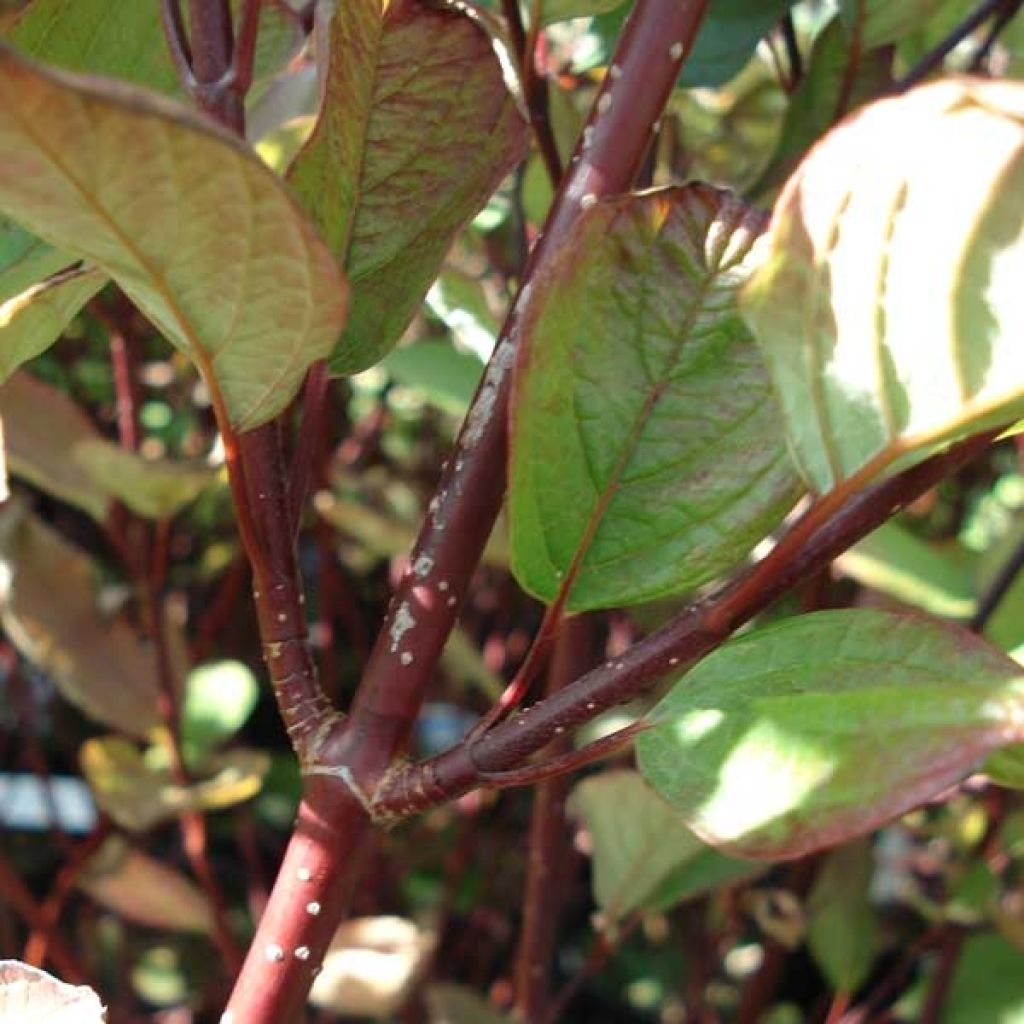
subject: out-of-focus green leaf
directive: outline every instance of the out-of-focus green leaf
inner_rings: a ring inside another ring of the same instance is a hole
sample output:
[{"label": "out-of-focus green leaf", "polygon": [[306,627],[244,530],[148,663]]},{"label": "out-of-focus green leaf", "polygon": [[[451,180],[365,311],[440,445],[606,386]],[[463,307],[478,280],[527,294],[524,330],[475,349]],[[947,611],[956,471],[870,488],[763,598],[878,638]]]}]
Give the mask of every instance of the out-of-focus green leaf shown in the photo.
[{"label": "out-of-focus green leaf", "polygon": [[153,651],[132,628],[119,619],[107,619],[98,608],[91,559],[21,507],[6,507],[0,519],[0,618],[8,637],[26,658],[47,672],[63,695],[89,716],[132,736],[143,737],[160,722],[157,709],[160,690]]},{"label": "out-of-focus green leaf", "polygon": [[936,620],[878,612],[846,610],[805,615],[733,640],[688,671],[650,715],[656,724],[636,740],[640,769],[651,784],[682,813],[690,827],[709,842],[745,857],[790,858],[861,834],[938,793],[971,771],[987,753],[1024,737],[1024,674],[1018,664],[978,637]]},{"label": "out-of-focus green leaf", "polygon": [[909,34],[919,31],[949,0],[901,0],[897,3],[887,0],[842,0],[840,15],[849,38],[857,40],[863,50],[868,51],[893,43]]},{"label": "out-of-focus green leaf", "polygon": [[107,494],[119,500],[140,516],[156,519],[169,518],[196,499],[216,478],[218,472],[200,460],[186,461],[168,459],[150,460],[104,440],[86,440],[74,445],[73,457]]},{"label": "out-of-focus green leaf", "polygon": [[18,295],[74,262],[73,258],[59,252],[26,231],[13,221],[0,216],[0,305]]},{"label": "out-of-focus green leaf", "polygon": [[429,1024],[509,1024],[509,1019],[500,1013],[477,991],[467,986],[445,983],[435,983],[426,988],[425,999],[429,1013]]},{"label": "out-of-focus green leaf", "polygon": [[766,354],[781,402],[792,452],[809,484],[821,493],[857,473],[863,479],[919,461],[946,442],[1020,416],[1024,409],[1024,309],[1017,286],[1024,273],[1024,84],[960,78],[922,87],[901,97],[880,101],[843,124],[814,149],[785,187],[773,213],[769,255],[748,284],[740,303]]},{"label": "out-of-focus green leaf", "polygon": [[628,0],[544,0],[541,10],[544,25],[575,18],[598,15],[614,10],[627,4]]},{"label": "out-of-focus green leaf", "polygon": [[115,837],[108,840],[88,861],[83,871],[75,876],[75,885],[98,903],[132,921],[157,929],[211,934],[213,930],[212,914],[206,897],[196,884],[161,862]]},{"label": "out-of-focus green leaf", "polygon": [[491,669],[485,661],[477,643],[473,641],[463,628],[456,626],[449,635],[441,655],[441,666],[454,680],[477,690],[480,695],[491,701],[499,699],[504,687],[499,675]]},{"label": "out-of-focus green leaf", "polygon": [[965,619],[972,614],[976,604],[971,581],[971,565],[966,552],[951,552],[921,539],[896,522],[890,520],[837,559],[837,564],[842,572],[866,586],[937,615]]},{"label": "out-of-focus green leaf", "polygon": [[474,355],[455,349],[450,343],[443,341],[424,341],[394,349],[381,364],[398,382],[422,393],[425,399],[441,410],[456,415],[465,415],[483,373],[483,363]]},{"label": "out-of-focus green leaf", "polygon": [[301,384],[308,365],[330,353],[345,317],[346,286],[328,250],[305,220],[278,178],[242,143],[197,114],[124,87],[40,71],[3,49],[0,53],[0,152],[0,209],[54,245],[103,267],[162,331],[198,364],[214,397],[238,430],[258,426],[285,408]]},{"label": "out-of-focus green leaf", "polygon": [[23,1024],[103,1024],[105,1017],[104,1009],[96,993],[86,986],[75,986],[67,984],[39,969],[17,961],[0,959],[0,1021]]},{"label": "out-of-focus green leaf", "polygon": [[837,992],[854,993],[867,978],[878,951],[879,943],[879,930],[877,917],[869,901],[869,888],[873,871],[873,856],[871,844],[867,839],[841,845],[829,854],[817,876],[808,901],[808,917],[807,942],[813,958]]},{"label": "out-of-focus green leaf", "polygon": [[0,302],[0,383],[7,379],[20,365],[35,357],[55,343],[69,323],[82,308],[105,284],[106,276],[96,269],[81,270],[73,269],[34,285],[4,302]]},{"label": "out-of-focus green leaf", "polygon": [[591,836],[595,900],[610,921],[617,921],[635,909],[663,909],[722,884],[753,874],[758,867],[723,856],[711,849],[689,831],[678,813],[648,787],[638,772],[614,771],[592,776],[577,784],[570,797],[569,808],[583,819]]},{"label": "out-of-focus green leaf", "polygon": [[509,509],[514,572],[525,588],[549,602],[571,576],[568,607],[575,610],[637,602],[693,589],[736,563],[783,518],[798,492],[761,355],[735,310],[735,293],[751,270],[761,218],[731,195],[701,184],[598,203],[586,213],[565,259],[538,283],[522,327],[512,416]]},{"label": "out-of-focus green leaf", "polygon": [[243,802],[258,794],[269,767],[269,758],[265,753],[253,750],[233,749],[210,759],[204,765],[204,777],[186,787],[174,782],[168,769],[151,766],[135,744],[116,736],[89,739],[81,748],[79,756],[82,772],[92,788],[98,806],[124,828],[133,831],[144,831],[163,821],[170,820],[186,810],[217,810]]},{"label": "out-of-focus green leaf", "polygon": [[181,716],[181,740],[188,762],[198,765],[220,745],[230,739],[247,721],[259,700],[259,686],[253,674],[244,663],[229,660],[211,663],[197,667],[189,674]]},{"label": "out-of-focus green leaf", "polygon": [[454,269],[446,269],[440,274],[427,294],[426,301],[430,310],[450,328],[454,339],[463,348],[474,353],[483,361],[489,358],[493,349],[499,329],[499,323],[490,308],[481,282],[468,274]]},{"label": "out-of-focus green leaf", "polygon": [[1002,938],[992,935],[977,935],[967,940],[958,959],[951,984],[943,1007],[942,1024],[1024,1024],[1024,974],[1020,971],[1022,952]]},{"label": "out-of-focus green leaf", "polygon": [[99,522],[105,520],[109,506],[109,496],[74,458],[75,445],[100,438],[88,416],[63,392],[23,372],[17,372],[0,389],[0,417],[3,423],[5,453],[10,471],[50,494],[81,509]]},{"label": "out-of-focus green leaf", "polygon": [[328,241],[354,286],[351,317],[329,363],[335,373],[354,373],[377,362],[400,337],[426,293],[456,232],[473,216],[520,157],[526,141],[526,126],[506,87],[490,38],[475,20],[454,8],[433,7],[418,0],[345,0],[322,31],[329,54],[322,111],[315,131],[292,164],[288,179]]},{"label": "out-of-focus green leaf", "polygon": [[886,92],[891,83],[891,57],[887,52],[875,50],[861,53],[852,46],[841,19],[837,14],[816,38],[807,61],[807,70],[790,100],[774,155],[749,191],[752,196],[761,197],[777,188],[792,172],[811,146],[838,120],[864,103]]}]

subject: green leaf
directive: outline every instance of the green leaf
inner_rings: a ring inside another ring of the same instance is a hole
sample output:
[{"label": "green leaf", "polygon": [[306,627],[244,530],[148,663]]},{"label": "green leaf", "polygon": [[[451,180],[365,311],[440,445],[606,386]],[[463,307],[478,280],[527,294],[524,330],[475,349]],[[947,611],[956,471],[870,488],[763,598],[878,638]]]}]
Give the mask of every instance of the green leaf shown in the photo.
[{"label": "green leaf", "polygon": [[872,50],[895,42],[906,36],[923,28],[933,16],[947,4],[949,0],[902,0],[898,4],[888,0],[843,0],[840,15],[850,38],[858,41],[863,50]]},{"label": "green leaf", "polygon": [[450,983],[434,983],[427,987],[425,993],[425,1001],[429,1010],[429,1024],[510,1024],[510,1019],[496,1010],[485,997],[476,990],[467,986]]},{"label": "green leaf", "polygon": [[846,610],[805,615],[733,640],[686,673],[650,714],[655,726],[637,739],[638,762],[647,780],[682,813],[689,826],[706,841],[739,855],[760,858],[794,857],[868,831],[937,794],[973,770],[986,753],[1024,737],[1024,676],[1018,664],[971,633],[936,620],[878,612]]},{"label": "green leaf", "polygon": [[170,340],[197,363],[213,395],[237,429],[256,427],[285,408],[300,386],[308,365],[330,353],[344,319],[347,290],[330,254],[302,216],[277,178],[241,143],[192,112],[122,86],[43,72],[0,50],[0,179],[0,209],[46,240],[103,268]]},{"label": "green leaf", "polygon": [[103,1024],[105,1017],[104,1009],[96,993],[90,987],[70,985],[35,967],[10,959],[0,960],[0,1020],[28,1024],[58,1024],[65,1021],[69,1024]]},{"label": "green leaf", "polygon": [[106,493],[122,502],[140,516],[155,519],[170,518],[195,499],[216,479],[217,471],[199,460],[148,459],[103,439],[77,442],[72,456]]},{"label": "green leaf", "polygon": [[876,915],[869,901],[869,887],[874,867],[872,847],[870,841],[862,840],[842,845],[830,853],[818,873],[808,901],[808,923],[807,940],[810,952],[830,983],[839,993],[854,993],[867,978],[879,948],[879,928]]},{"label": "green leaf", "polygon": [[0,304],[0,384],[5,380],[22,364],[38,355],[55,343],[71,321],[83,307],[106,283],[106,276],[97,270],[81,270],[76,268],[68,270],[34,285]]},{"label": "green leaf", "polygon": [[219,746],[231,738],[247,721],[259,700],[259,685],[249,668],[241,662],[227,660],[199,666],[189,674],[181,717],[181,738],[187,760],[193,764],[198,764]]},{"label": "green leaf", "polygon": [[595,900],[609,920],[617,921],[635,909],[663,909],[757,870],[751,864],[730,859],[710,849],[687,829],[680,815],[650,789],[638,773],[631,771],[611,771],[592,776],[577,784],[570,797],[569,807],[584,820],[591,838]]},{"label": "green leaf", "polygon": [[823,493],[857,473],[859,483],[890,468],[913,464],[952,440],[1024,414],[1024,307],[1018,299],[1024,264],[1021,234],[1024,218],[1024,84],[963,78],[930,85],[873,105],[844,123],[817,146],[786,185],[773,214],[769,255],[743,292],[743,312],[763,345],[782,404],[791,450],[810,486]]},{"label": "green leaf", "polygon": [[426,400],[443,411],[456,415],[464,415],[475,393],[483,373],[483,363],[474,355],[461,351],[444,341],[424,341],[394,349],[380,364],[399,382],[421,392]]},{"label": "green leaf", "polygon": [[773,190],[790,175],[811,146],[843,116],[870,100],[888,91],[891,84],[891,57],[888,52],[873,50],[862,52],[851,41],[838,14],[816,37],[807,61],[807,70],[789,101],[776,149],[769,163],[749,190],[750,194],[759,197]]},{"label": "green leaf", "polygon": [[13,221],[0,216],[0,305],[72,263],[74,259],[59,252],[26,231]]},{"label": "green leaf", "polygon": [[339,5],[325,33],[330,54],[321,114],[316,129],[293,163],[288,178],[344,267],[353,286],[352,314],[329,364],[335,373],[354,373],[376,363],[398,340],[434,279],[456,232],[479,210],[500,181],[521,157],[526,141],[526,126],[507,90],[491,39],[475,21],[453,7],[437,7],[415,0],[349,0]]},{"label": "green leaf", "polygon": [[976,603],[973,591],[970,562],[962,549],[947,549],[921,539],[897,522],[888,521],[838,558],[836,563],[842,572],[866,586],[937,615],[965,619],[973,613]]},{"label": "green leaf", "polygon": [[674,592],[689,591],[736,564],[784,515],[798,493],[761,356],[735,310],[735,292],[750,272],[761,218],[733,197],[707,186],[693,185],[598,203],[583,215],[578,234],[562,261],[538,283],[522,331],[511,425],[510,525],[514,573],[525,588],[549,602],[571,580],[568,607],[574,610],[639,602]]},{"label": "green leaf", "polygon": [[624,6],[628,0],[544,0],[541,10],[543,24],[547,25],[571,19],[602,14]]},{"label": "green leaf", "polygon": [[186,810],[213,810],[225,808],[248,800],[259,792],[270,763],[266,752],[236,748],[208,760],[200,780],[185,786],[174,781],[168,768],[151,765],[134,744],[118,736],[105,736],[87,740],[80,749],[79,757],[81,769],[93,792],[97,805],[123,828],[132,831],[144,831],[164,821],[172,820]]},{"label": "green leaf", "polygon": [[160,688],[153,651],[123,620],[106,618],[98,607],[92,560],[18,505],[7,504],[0,520],[0,620],[9,639],[25,657],[45,671],[65,697],[91,717],[131,736],[142,737],[161,722],[157,711]]},{"label": "green leaf", "polygon": [[1021,951],[1002,938],[991,935],[978,935],[967,940],[959,957],[942,1013],[942,1024],[1024,1024],[1024,975],[1021,971]]},{"label": "green leaf", "polygon": [[213,930],[213,917],[205,894],[195,883],[158,860],[129,845],[117,836],[108,840],[87,862],[83,871],[75,876],[75,885],[98,903],[131,921],[157,929],[211,934]]}]

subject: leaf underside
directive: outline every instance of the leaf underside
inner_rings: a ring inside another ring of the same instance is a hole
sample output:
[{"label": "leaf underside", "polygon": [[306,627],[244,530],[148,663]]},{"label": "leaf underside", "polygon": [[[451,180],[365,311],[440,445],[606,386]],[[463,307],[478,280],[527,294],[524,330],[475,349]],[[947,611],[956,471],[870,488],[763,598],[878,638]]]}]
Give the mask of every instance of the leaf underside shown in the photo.
[{"label": "leaf underside", "polygon": [[798,493],[761,356],[734,308],[736,290],[749,274],[760,216],[729,195],[707,186],[691,186],[599,203],[585,214],[571,251],[538,286],[522,330],[511,425],[510,518],[514,572],[528,590],[550,601],[569,580],[568,608],[576,610],[642,601],[673,592],[689,591],[736,564],[783,516]]}]

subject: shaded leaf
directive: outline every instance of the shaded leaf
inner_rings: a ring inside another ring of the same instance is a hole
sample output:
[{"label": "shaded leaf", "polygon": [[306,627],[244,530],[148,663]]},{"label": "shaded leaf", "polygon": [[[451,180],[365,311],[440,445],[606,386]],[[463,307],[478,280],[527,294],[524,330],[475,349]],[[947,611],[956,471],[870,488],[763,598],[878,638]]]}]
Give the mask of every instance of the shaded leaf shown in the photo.
[{"label": "shaded leaf", "polygon": [[19,506],[7,507],[0,518],[0,620],[10,640],[26,658],[47,672],[64,697],[92,718],[139,738],[161,722],[157,713],[159,686],[153,651],[132,628],[119,619],[107,619],[98,609],[92,562],[87,555]]},{"label": "shaded leaf", "polygon": [[898,523],[888,521],[838,558],[837,564],[841,571],[864,585],[937,615],[966,619],[972,614],[976,603],[971,582],[970,564],[964,556],[965,552],[944,550],[920,538]]},{"label": "shaded leaf", "polygon": [[541,9],[544,24],[550,24],[571,19],[601,14],[624,6],[629,0],[545,0]]},{"label": "shaded leaf", "polygon": [[346,288],[328,251],[302,217],[278,179],[246,146],[194,113],[125,87],[43,72],[0,50],[0,150],[9,155],[0,165],[0,208],[44,239],[103,268],[162,331],[197,363],[213,394],[237,429],[251,428],[279,413],[294,396],[310,363],[329,354],[345,316]]},{"label": "shaded leaf", "polygon": [[509,513],[514,572],[526,590],[551,601],[567,578],[572,580],[567,606],[575,610],[637,602],[694,588],[737,563],[780,520],[796,498],[797,483],[786,452],[768,379],[757,348],[735,310],[735,293],[751,269],[761,218],[735,198],[707,186],[694,185],[599,203],[584,214],[578,235],[563,261],[539,282],[522,329],[511,424]]},{"label": "shaded leaf", "polygon": [[233,736],[247,721],[259,700],[259,685],[249,668],[243,662],[227,660],[201,665],[189,674],[181,717],[181,740],[189,762],[196,764]]},{"label": "shaded leaf", "polygon": [[879,102],[848,120],[818,144],[783,190],[773,215],[769,255],[743,292],[743,312],[763,345],[782,404],[791,449],[807,481],[821,493],[856,473],[864,480],[893,466],[917,462],[946,442],[1024,414],[1024,310],[1017,291],[1024,263],[1021,233],[1024,222],[1024,84],[960,79],[922,87],[901,97]]},{"label": "shaded leaf", "polygon": [[159,929],[210,934],[213,929],[212,914],[205,894],[191,881],[183,875],[118,838],[110,838],[87,862],[82,872],[75,876],[75,885],[99,904],[136,923]]},{"label": "shaded leaf", "polygon": [[269,758],[264,752],[236,748],[210,759],[204,764],[204,776],[187,786],[174,782],[168,768],[152,766],[134,744],[117,736],[91,738],[82,745],[79,756],[81,769],[92,789],[97,805],[122,827],[132,831],[144,831],[163,821],[171,820],[186,810],[218,810],[243,802],[256,795],[269,768]]},{"label": "shaded leaf", "polygon": [[13,221],[0,216],[0,305],[72,263],[74,259],[59,252],[26,231]]},{"label": "shaded leaf", "polygon": [[942,1024],[986,1024],[990,1022],[1001,1024],[1024,1024],[1024,975],[1021,971],[1021,951],[1002,938],[991,935],[978,935],[967,939],[957,962],[952,981],[943,1005]]},{"label": "shaded leaf", "polygon": [[67,984],[39,969],[15,960],[0,960],[0,1020],[6,1024],[103,1024],[106,1018],[102,1004],[94,991],[86,986],[75,986]]},{"label": "shaded leaf", "polygon": [[74,457],[77,444],[100,440],[92,421],[66,393],[24,372],[16,372],[0,389],[0,418],[3,422],[5,450],[10,471],[44,491],[83,510],[98,522],[105,520],[109,506],[109,495]]},{"label": "shaded leaf", "polygon": [[972,771],[988,752],[1024,737],[1024,676],[1019,665],[978,637],[936,620],[878,612],[846,610],[805,615],[730,641],[687,673],[651,713],[655,725],[636,740],[640,769],[651,784],[682,813],[690,827],[709,842],[743,856],[762,858],[794,857],[866,832],[937,794]]},{"label": "shaded leaf", "polygon": [[419,973],[426,964],[435,943],[434,935],[406,919],[390,916],[355,918],[345,922],[338,928],[324,957],[322,969],[317,975],[310,993],[310,1000],[314,1005],[341,1014],[379,1019],[390,1018],[400,1009]]},{"label": "shaded leaf", "polygon": [[874,865],[871,843],[866,840],[843,844],[829,854],[817,875],[808,902],[808,917],[807,942],[812,955],[830,983],[838,992],[854,993],[867,978],[879,948],[879,923],[869,900],[869,889]]},{"label": "shaded leaf", "polygon": [[72,269],[38,283],[0,304],[0,382],[6,380],[19,366],[43,352],[57,341],[67,326],[82,308],[105,284],[107,278],[100,271]]},{"label": "shaded leaf", "polygon": [[849,37],[858,40],[862,49],[871,50],[894,42],[921,29],[938,12],[947,4],[949,0],[902,0],[898,3],[893,3],[889,0],[843,0],[839,11]]},{"label": "shaded leaf", "polygon": [[155,519],[170,518],[191,502],[217,478],[217,471],[200,460],[149,459],[104,440],[82,440],[74,446],[73,458],[108,495],[119,500],[138,515]]},{"label": "shaded leaf", "polygon": [[569,809],[584,820],[592,841],[594,899],[608,918],[616,922],[635,909],[659,910],[740,877],[748,877],[758,869],[748,862],[737,861],[711,850],[687,828],[678,812],[650,789],[638,772],[631,771],[611,771],[592,776],[577,784],[570,795]]},{"label": "shaded leaf", "polygon": [[423,341],[394,349],[382,362],[382,367],[401,383],[422,393],[425,399],[441,410],[456,415],[464,415],[467,410],[483,374],[483,363],[474,355],[460,351],[446,341]]},{"label": "shaded leaf", "polygon": [[429,1012],[429,1024],[508,1024],[509,1019],[500,1013],[477,991],[467,986],[448,983],[435,983],[426,988],[425,999]]},{"label": "shaded leaf", "polygon": [[490,38],[475,21],[456,9],[409,0],[347,0],[321,29],[330,53],[320,120],[313,134],[292,165],[288,178],[344,267],[353,286],[352,314],[330,364],[335,373],[353,373],[374,364],[397,341],[425,295],[456,232],[479,210],[497,185],[523,154],[527,127],[507,90]]}]

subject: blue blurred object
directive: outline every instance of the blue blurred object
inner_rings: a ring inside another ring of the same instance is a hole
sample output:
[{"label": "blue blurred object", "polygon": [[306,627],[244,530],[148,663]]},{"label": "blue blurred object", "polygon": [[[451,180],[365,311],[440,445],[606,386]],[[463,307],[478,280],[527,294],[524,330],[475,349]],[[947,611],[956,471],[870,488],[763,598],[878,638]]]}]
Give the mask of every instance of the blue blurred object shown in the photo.
[{"label": "blue blurred object", "polygon": [[456,705],[444,702],[434,702],[425,704],[417,722],[415,736],[416,746],[420,755],[428,757],[436,755],[456,745],[477,721],[479,716],[466,711]]},{"label": "blue blurred object", "polygon": [[56,827],[69,834],[89,834],[94,828],[99,817],[89,788],[81,778],[60,776],[44,778],[28,773],[0,773],[0,827],[41,832]]}]

